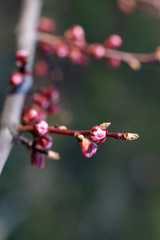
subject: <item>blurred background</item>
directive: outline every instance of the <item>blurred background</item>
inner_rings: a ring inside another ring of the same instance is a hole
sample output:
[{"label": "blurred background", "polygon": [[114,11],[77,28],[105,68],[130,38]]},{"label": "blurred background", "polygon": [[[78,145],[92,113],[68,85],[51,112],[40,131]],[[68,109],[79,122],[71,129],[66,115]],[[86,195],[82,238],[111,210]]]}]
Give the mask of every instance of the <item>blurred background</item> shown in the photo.
[{"label": "blurred background", "polygon": [[[57,64],[63,71],[63,79],[61,83],[61,100],[62,112],[60,116],[48,118],[51,125],[56,123],[68,126],[72,129],[88,129],[97,124],[107,121],[111,121],[110,132],[137,132],[141,137],[136,141],[130,142],[107,139],[105,143],[99,145],[99,151],[90,159],[84,158],[76,141],[66,136],[54,136],[54,150],[59,152],[61,156],[61,161],[46,160],[46,166],[43,170],[30,166],[30,155],[23,146],[15,146],[8,160],[0,179],[0,240],[46,239],[67,240],[126,240],[160,240],[160,149],[159,145],[160,117],[159,105],[160,101],[160,68],[158,64],[143,65],[140,71],[134,71],[124,64],[117,69],[109,68],[104,61],[91,60],[86,67],[74,66],[67,60],[57,60]],[[83,26],[86,32],[86,37],[89,43],[96,42],[103,42],[111,34],[116,33],[123,37],[123,44],[121,48],[126,51],[141,52],[152,52],[160,43],[160,19],[145,12],[136,10],[130,14],[126,15],[117,6],[117,2],[112,0],[103,0],[99,1],[93,0],[78,1],[72,0],[45,0],[42,15],[54,18],[57,24],[56,33],[61,34],[73,24],[79,24]],[[0,110],[2,108],[8,88],[8,79],[11,72],[15,69],[14,62],[14,55],[16,47],[15,30],[19,17],[21,0],[1,0],[0,9],[0,101]],[[35,79],[35,86],[42,85],[42,80]]]}]

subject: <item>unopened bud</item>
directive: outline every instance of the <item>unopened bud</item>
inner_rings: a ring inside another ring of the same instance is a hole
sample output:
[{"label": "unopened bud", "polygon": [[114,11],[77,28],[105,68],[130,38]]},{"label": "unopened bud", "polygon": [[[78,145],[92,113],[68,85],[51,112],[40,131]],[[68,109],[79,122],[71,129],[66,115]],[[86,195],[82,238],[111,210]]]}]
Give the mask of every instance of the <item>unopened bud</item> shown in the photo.
[{"label": "unopened bud", "polygon": [[105,129],[107,129],[111,124],[111,122],[106,122],[99,125],[101,126],[101,127]]},{"label": "unopened bud", "polygon": [[23,80],[24,82],[24,77],[22,73],[18,72],[13,72],[15,73],[11,73],[13,74],[11,75],[9,80],[9,84],[13,86],[20,86],[18,85],[22,84]]},{"label": "unopened bud", "polygon": [[70,29],[66,30],[66,33],[65,31],[64,35],[66,38],[74,41],[78,40],[80,41],[84,40],[85,36],[85,32],[82,26],[78,25],[73,25]]},{"label": "unopened bud", "polygon": [[62,126],[58,126],[58,129],[63,130],[67,130],[67,127],[63,125]]},{"label": "unopened bud", "polygon": [[69,53],[69,49],[67,45],[68,44],[64,44],[66,43],[59,41],[61,42],[57,42],[54,47],[54,50],[56,54],[59,58],[63,58],[67,57]]},{"label": "unopened bud", "polygon": [[121,46],[122,44],[122,38],[117,34],[113,34],[111,35],[105,40],[104,45],[108,48],[117,48]]},{"label": "unopened bud", "polygon": [[47,98],[41,94],[39,93],[34,93],[32,97],[34,102],[41,107],[46,109],[47,108],[48,108],[50,103],[49,102]]},{"label": "unopened bud", "polygon": [[89,53],[95,58],[97,59],[101,59],[105,57],[106,51],[105,47],[101,44],[96,44],[98,43],[94,44],[90,44],[88,48]]},{"label": "unopened bud", "polygon": [[106,60],[106,64],[110,67],[114,68],[118,68],[121,64],[121,59],[115,58],[107,58]]},{"label": "unopened bud", "polygon": [[29,56],[29,51],[25,49],[21,49],[17,51],[16,54],[16,63],[18,67],[20,67],[26,64]]},{"label": "unopened bud", "polygon": [[40,92],[40,93],[50,100],[55,101],[57,101],[59,98],[59,92],[56,88],[52,87],[45,87],[41,89]]},{"label": "unopened bud", "polygon": [[155,51],[155,57],[159,62],[160,60],[160,46],[158,46]]},{"label": "unopened bud", "polygon": [[54,20],[50,18],[46,17],[41,17],[39,21],[38,28],[39,31],[45,32],[49,32],[49,33],[55,30],[56,25]]},{"label": "unopened bud", "polygon": [[130,1],[126,0],[117,0],[118,7],[119,7],[121,11],[127,14],[129,14],[135,10],[138,2],[137,0],[128,0]]},{"label": "unopened bud", "polygon": [[91,132],[90,137],[92,141],[96,143],[100,142],[103,143],[106,139],[106,131],[107,133],[106,129],[105,129],[101,126],[94,126],[91,130]]},{"label": "unopened bud", "polygon": [[51,148],[53,142],[53,138],[51,136],[47,135],[40,137],[36,137],[35,142],[35,148],[38,149],[47,149]]},{"label": "unopened bud", "polygon": [[79,50],[81,49],[76,48],[72,48],[69,53],[69,58],[72,63],[76,65],[85,65],[87,63],[88,59],[86,54],[85,54],[81,51]]},{"label": "unopened bud", "polygon": [[57,104],[51,103],[47,109],[48,113],[52,115],[56,115],[60,113],[60,106]]},{"label": "unopened bud", "polygon": [[75,135],[74,136],[80,141],[84,139],[84,136],[83,135],[76,132],[75,131]]},{"label": "unopened bud", "polygon": [[132,60],[128,62],[128,65],[134,70],[139,70],[141,68],[141,64],[139,60],[135,58],[132,58],[134,59],[130,59]]},{"label": "unopened bud", "polygon": [[124,132],[123,137],[125,140],[130,140],[128,141],[132,140],[135,140],[139,138],[139,135],[135,133],[125,133]]},{"label": "unopened bud", "polygon": [[33,127],[33,129],[37,136],[43,136],[47,134],[48,132],[48,123],[46,121],[42,120],[41,120],[37,122],[36,122]]},{"label": "unopened bud", "polygon": [[51,150],[48,150],[47,154],[48,158],[50,158],[54,160],[59,160],[60,158],[60,157],[59,153],[55,152]]},{"label": "unopened bud", "polygon": [[30,124],[34,122],[39,120],[46,119],[46,113],[39,108],[38,107],[34,108],[36,107],[32,107],[26,111],[23,115],[22,120],[23,120],[23,124]]},{"label": "unopened bud", "polygon": [[34,68],[35,74],[41,77],[46,75],[47,74],[49,69],[48,70],[48,65],[47,64],[44,60],[40,60],[36,62]]},{"label": "unopened bud", "polygon": [[45,167],[45,158],[44,154],[41,154],[37,152],[35,152],[32,154],[31,163],[33,166],[36,166],[42,169],[43,168]]},{"label": "unopened bud", "polygon": [[91,141],[87,138],[86,138],[82,135],[78,136],[80,137],[83,136],[83,138],[79,141],[79,145],[81,149],[83,156],[89,158],[93,155],[95,154],[98,149],[98,148],[97,144]]}]

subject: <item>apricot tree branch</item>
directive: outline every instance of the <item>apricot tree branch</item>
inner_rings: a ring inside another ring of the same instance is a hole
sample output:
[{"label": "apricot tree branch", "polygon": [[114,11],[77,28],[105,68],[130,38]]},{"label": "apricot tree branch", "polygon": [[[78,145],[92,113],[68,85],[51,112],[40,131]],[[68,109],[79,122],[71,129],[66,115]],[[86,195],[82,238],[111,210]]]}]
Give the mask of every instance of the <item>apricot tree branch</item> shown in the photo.
[{"label": "apricot tree branch", "polygon": [[[158,62],[159,60],[159,50],[158,53],[154,52],[150,53],[137,53],[127,52],[111,48],[106,48],[105,58],[112,58],[120,60],[126,63],[132,68],[138,70],[140,66],[140,63],[147,63]],[[55,43],[59,41],[65,42],[70,48],[74,47],[77,48],[77,47],[73,41],[70,41],[63,36],[59,36],[48,34],[49,33],[38,32],[37,35],[37,40],[48,43],[49,44],[52,46]],[[90,44],[87,44],[83,47],[79,49],[83,51],[83,52],[90,55],[90,53],[89,48]]]},{"label": "apricot tree branch", "polygon": [[[13,90],[7,95],[3,109],[1,114],[0,125],[0,175],[8,158],[8,157],[13,146],[13,138],[16,136],[17,132],[13,130],[15,125],[20,124],[21,114],[22,110],[27,92],[31,89],[32,84],[33,80],[31,75],[26,75],[23,84],[19,87]],[[42,4],[42,0],[23,0],[20,20],[17,29],[17,49],[25,49],[30,52],[30,56],[27,67],[28,69],[32,69],[34,59],[35,51],[36,39],[35,37],[37,25],[39,18]]]},{"label": "apricot tree branch", "polygon": [[[77,137],[79,135],[84,135],[82,136],[91,135],[92,131],[93,130],[70,130],[59,127],[59,128],[51,126],[49,126],[48,129],[48,133],[58,134],[62,135],[66,135],[74,137]],[[120,132],[113,133],[109,133],[107,130],[106,133],[106,137],[109,137],[114,138],[120,140],[134,140],[140,137],[138,136],[140,135],[133,133],[118,133]],[[16,128],[17,131],[23,131],[34,132],[34,126],[32,125],[17,125]],[[107,128],[110,124],[109,122],[107,127]]]}]

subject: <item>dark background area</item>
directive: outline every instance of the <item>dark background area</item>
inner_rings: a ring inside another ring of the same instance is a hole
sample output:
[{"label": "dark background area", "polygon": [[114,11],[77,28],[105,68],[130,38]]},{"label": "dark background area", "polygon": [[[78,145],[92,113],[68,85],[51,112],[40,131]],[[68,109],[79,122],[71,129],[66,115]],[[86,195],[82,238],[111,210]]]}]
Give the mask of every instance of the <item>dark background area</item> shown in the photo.
[{"label": "dark background area", "polygon": [[[61,154],[61,161],[47,160],[45,169],[41,170],[30,165],[30,155],[23,146],[15,146],[6,164],[0,180],[0,239],[17,240],[29,239],[84,240],[136,240],[160,240],[160,161],[159,135],[160,127],[160,112],[159,108],[160,96],[159,92],[160,86],[160,66],[153,64],[143,65],[140,71],[134,71],[123,63],[119,69],[111,69],[102,61],[91,60],[90,64],[85,67],[74,66],[67,60],[57,61],[65,74],[62,83],[61,104],[64,109],[67,105],[67,110],[72,112],[72,121],[62,112],[61,116],[49,119],[50,124],[58,123],[66,125],[72,129],[88,129],[97,124],[107,121],[111,121],[110,132],[137,132],[141,137],[136,141],[130,142],[107,139],[105,143],[99,145],[99,151],[90,159],[85,159],[82,155],[76,141],[66,136],[55,136],[53,148]],[[143,13],[136,11],[130,15],[126,15],[119,11],[114,0],[103,1],[89,0],[84,1],[66,0],[45,0],[42,15],[54,18],[57,24],[56,33],[61,34],[73,24],[81,24],[86,31],[87,42],[103,42],[111,33],[116,33],[122,36],[123,41],[122,50],[137,52],[152,52],[160,42],[160,20]],[[5,0],[0,5],[0,104],[2,108],[8,88],[8,78],[14,69],[15,37],[15,28],[19,19],[20,5],[21,1]],[[35,86],[40,83],[35,80]]]}]

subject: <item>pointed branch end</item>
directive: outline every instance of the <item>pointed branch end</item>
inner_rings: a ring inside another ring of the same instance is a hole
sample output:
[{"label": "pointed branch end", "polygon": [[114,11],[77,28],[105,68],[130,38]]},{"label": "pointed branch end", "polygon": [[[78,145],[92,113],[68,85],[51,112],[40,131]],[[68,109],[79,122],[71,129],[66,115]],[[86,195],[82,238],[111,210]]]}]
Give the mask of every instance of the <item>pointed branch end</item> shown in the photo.
[{"label": "pointed branch end", "polygon": [[124,133],[123,135],[123,139],[126,140],[130,141],[135,140],[139,138],[139,135],[135,133]]},{"label": "pointed branch end", "polygon": [[47,154],[48,158],[50,158],[54,160],[60,160],[60,156],[59,153],[55,152],[51,150],[48,150]]}]

